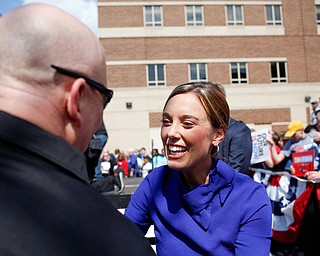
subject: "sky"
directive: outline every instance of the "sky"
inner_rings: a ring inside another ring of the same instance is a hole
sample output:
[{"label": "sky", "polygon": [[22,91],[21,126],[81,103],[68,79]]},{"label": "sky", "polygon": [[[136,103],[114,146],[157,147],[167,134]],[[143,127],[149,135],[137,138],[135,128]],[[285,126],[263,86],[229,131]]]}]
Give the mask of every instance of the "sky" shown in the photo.
[{"label": "sky", "polygon": [[67,0],[69,1],[63,0],[0,0],[0,14],[3,15],[7,12],[21,5],[36,2],[47,3],[58,7],[70,13],[78,18],[90,27],[97,36],[98,34],[98,21],[97,4],[97,0]]}]

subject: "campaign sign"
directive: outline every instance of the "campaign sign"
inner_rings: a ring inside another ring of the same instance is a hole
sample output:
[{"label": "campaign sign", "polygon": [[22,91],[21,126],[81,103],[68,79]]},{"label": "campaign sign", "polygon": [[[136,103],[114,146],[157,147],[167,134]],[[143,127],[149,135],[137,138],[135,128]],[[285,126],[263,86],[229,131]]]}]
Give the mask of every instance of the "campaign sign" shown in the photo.
[{"label": "campaign sign", "polygon": [[268,129],[261,129],[263,130],[256,131],[251,133],[252,139],[252,149],[251,164],[253,164],[263,162],[271,158],[270,152],[270,148],[269,143],[267,139],[268,133]]},{"label": "campaign sign", "polygon": [[309,151],[300,152],[296,152],[292,153],[292,164],[295,170],[295,171],[294,175],[298,177],[303,177],[307,171],[314,171],[314,159],[315,157],[314,150],[307,150]]}]

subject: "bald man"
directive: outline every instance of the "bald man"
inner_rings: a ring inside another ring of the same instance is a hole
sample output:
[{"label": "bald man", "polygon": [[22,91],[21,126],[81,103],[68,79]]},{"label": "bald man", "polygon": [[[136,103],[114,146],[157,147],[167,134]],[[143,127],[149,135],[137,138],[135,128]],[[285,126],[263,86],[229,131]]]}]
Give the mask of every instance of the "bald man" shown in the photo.
[{"label": "bald man", "polygon": [[0,177],[0,255],[69,255],[154,255],[154,252],[137,227],[124,217],[104,198],[89,186],[85,160],[83,155],[93,134],[101,123],[103,110],[112,97],[112,92],[103,85],[106,81],[105,54],[99,41],[89,28],[72,16],[57,8],[43,4],[29,4],[16,9],[0,18]]}]

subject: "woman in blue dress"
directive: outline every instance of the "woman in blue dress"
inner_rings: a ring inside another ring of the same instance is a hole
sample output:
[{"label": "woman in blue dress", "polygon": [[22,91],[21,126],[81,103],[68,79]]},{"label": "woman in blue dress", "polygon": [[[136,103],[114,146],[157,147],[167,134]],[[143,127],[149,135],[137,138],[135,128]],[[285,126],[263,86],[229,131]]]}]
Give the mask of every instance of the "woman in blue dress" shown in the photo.
[{"label": "woman in blue dress", "polygon": [[271,210],[270,201],[263,186],[255,182],[248,176],[237,172],[221,160],[216,157],[219,143],[223,140],[227,128],[229,117],[229,108],[223,90],[220,85],[207,82],[197,82],[180,85],[176,87],[169,96],[164,106],[162,118],[161,136],[167,159],[168,164],[154,169],[144,180],[135,192],[125,214],[131,220],[139,226],[143,232],[147,232],[150,225],[154,225],[157,252],[158,256],[187,255],[213,255],[226,256],[230,255],[245,256],[269,256],[271,232]]}]

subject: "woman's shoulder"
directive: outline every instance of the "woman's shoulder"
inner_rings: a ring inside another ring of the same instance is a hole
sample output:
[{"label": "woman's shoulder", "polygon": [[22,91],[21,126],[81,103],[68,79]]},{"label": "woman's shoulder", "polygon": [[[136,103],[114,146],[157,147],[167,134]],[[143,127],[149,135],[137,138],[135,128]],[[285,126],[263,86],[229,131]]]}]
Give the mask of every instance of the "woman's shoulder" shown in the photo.
[{"label": "woman's shoulder", "polygon": [[166,178],[170,174],[170,170],[167,165],[163,165],[165,166],[160,166],[153,169],[148,173],[139,186],[137,190],[142,191],[149,191],[146,193],[150,194],[153,194],[161,190],[161,188],[164,184],[167,179]]},{"label": "woman's shoulder", "polygon": [[148,182],[151,187],[156,187],[161,186],[166,183],[169,182],[175,182],[178,176],[179,171],[175,171],[169,168],[168,165],[161,165],[163,166],[156,167],[145,177],[146,181],[147,182]]},{"label": "woman's shoulder", "polygon": [[152,170],[147,177],[149,180],[154,179],[161,179],[161,177],[165,176],[169,171],[169,169],[167,165],[162,165],[164,166],[159,166],[152,169]]},{"label": "woman's shoulder", "polygon": [[253,188],[254,189],[259,187],[264,188],[263,185],[260,184],[254,181],[251,177],[246,174],[245,174],[238,172],[226,163],[221,160],[219,160],[217,167],[218,172],[220,173],[227,182],[228,183],[230,183],[235,187],[239,186],[245,189]]}]

